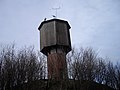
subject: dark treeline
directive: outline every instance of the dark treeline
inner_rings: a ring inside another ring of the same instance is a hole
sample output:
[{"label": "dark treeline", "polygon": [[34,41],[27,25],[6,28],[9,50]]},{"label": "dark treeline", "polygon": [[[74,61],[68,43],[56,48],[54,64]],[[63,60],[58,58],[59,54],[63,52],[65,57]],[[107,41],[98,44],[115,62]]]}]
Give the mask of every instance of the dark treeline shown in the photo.
[{"label": "dark treeline", "polygon": [[[16,49],[15,45],[8,45],[6,46],[1,46],[0,49],[0,90],[13,90],[16,86],[20,88],[23,85],[29,83],[36,82],[47,79],[47,68],[46,57],[43,55],[38,51],[38,52],[34,50],[34,47],[27,47],[17,50],[19,49]],[[71,79],[74,81],[78,80],[80,84],[84,81],[97,82],[97,83],[106,85],[111,87],[117,90],[120,90],[120,64],[116,63],[118,64],[115,65],[111,62],[104,59],[98,56],[95,51],[91,48],[86,48],[84,49],[82,48],[78,50],[74,49],[67,55],[68,73],[70,79]],[[18,90],[23,90],[22,88]],[[29,89],[24,89],[27,90],[31,90]],[[30,87],[29,85],[28,87]]]},{"label": "dark treeline", "polygon": [[98,56],[96,52],[91,48],[86,48],[84,49],[82,48],[78,50],[74,49],[68,54],[67,59],[68,63],[68,67],[69,77],[74,80],[78,80],[81,85],[83,80],[84,80],[96,82],[100,84],[103,84],[111,87],[117,90],[120,90],[120,65],[118,62],[115,66],[113,63]]},{"label": "dark treeline", "polygon": [[0,48],[0,90],[13,90],[14,85],[15,86],[18,86],[23,84],[25,83],[29,83],[36,80],[45,79],[46,75],[45,69],[46,69],[44,64],[47,64],[44,62],[45,57],[38,52],[38,53],[35,52],[34,47],[26,47],[16,51],[15,46],[13,45],[7,45],[7,46]]}]

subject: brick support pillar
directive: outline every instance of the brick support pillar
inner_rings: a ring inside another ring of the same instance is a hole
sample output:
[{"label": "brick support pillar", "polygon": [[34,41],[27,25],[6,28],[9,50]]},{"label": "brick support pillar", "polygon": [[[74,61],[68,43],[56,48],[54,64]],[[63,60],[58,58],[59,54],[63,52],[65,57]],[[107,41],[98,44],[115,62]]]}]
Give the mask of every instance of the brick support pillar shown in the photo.
[{"label": "brick support pillar", "polygon": [[66,54],[64,53],[52,53],[54,54],[49,54],[47,58],[48,62],[47,60],[48,70],[48,78],[51,79],[60,80],[67,79],[68,78],[67,69],[66,56]]}]

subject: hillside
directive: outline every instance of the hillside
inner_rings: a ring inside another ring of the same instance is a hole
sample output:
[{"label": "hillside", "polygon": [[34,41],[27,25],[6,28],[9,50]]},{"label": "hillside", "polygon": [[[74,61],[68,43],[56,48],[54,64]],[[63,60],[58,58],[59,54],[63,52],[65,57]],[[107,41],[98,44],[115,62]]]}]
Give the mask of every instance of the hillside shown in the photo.
[{"label": "hillside", "polygon": [[24,85],[15,86],[13,90],[114,90],[114,89],[109,87],[105,85],[99,84],[95,82],[85,81],[80,81],[82,82],[72,80],[66,81],[53,81],[43,80],[39,80],[41,81],[36,81],[28,83],[22,84]]}]

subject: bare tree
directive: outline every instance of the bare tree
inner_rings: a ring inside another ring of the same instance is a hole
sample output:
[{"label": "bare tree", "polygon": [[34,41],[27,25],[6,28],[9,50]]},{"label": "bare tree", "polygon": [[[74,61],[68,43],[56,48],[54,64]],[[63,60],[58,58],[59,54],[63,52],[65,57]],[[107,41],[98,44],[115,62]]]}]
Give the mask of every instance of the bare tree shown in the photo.
[{"label": "bare tree", "polygon": [[115,88],[116,84],[115,86],[115,76],[116,78],[115,73],[115,68],[113,64],[114,63],[112,63],[109,61],[106,66],[106,70],[105,79],[105,85],[107,85],[113,88]]},{"label": "bare tree", "polygon": [[115,84],[116,86],[115,85],[116,90],[120,90],[120,64],[118,62],[115,66]]},{"label": "bare tree", "polygon": [[45,60],[47,60],[45,56],[46,55],[44,55],[38,51],[38,55],[37,53],[38,59],[38,65],[39,75],[39,79],[47,79],[47,61]]},{"label": "bare tree", "polygon": [[83,84],[82,83],[82,81],[86,80],[90,81],[94,81],[96,77],[96,73],[97,61],[97,55],[93,49],[91,48],[85,48],[87,49],[80,48],[79,50],[74,48],[71,53],[68,54],[67,59],[68,65],[69,77],[74,80],[74,84],[75,88],[74,86],[75,90],[77,87],[81,87],[80,86],[76,86],[76,80],[79,81],[79,85]]},{"label": "bare tree", "polygon": [[0,77],[1,75],[0,80],[0,89],[5,90],[7,89],[12,90],[14,86],[18,86],[22,89],[21,85],[25,84],[26,83],[32,82],[36,80],[39,80],[44,78],[45,79],[46,72],[45,68],[46,69],[44,65],[47,65],[45,64],[44,63],[44,56],[41,55],[35,52],[34,47],[23,48],[17,51],[16,49],[15,51],[15,46],[13,45],[8,45],[0,48],[3,48],[1,49],[0,50]]},{"label": "bare tree", "polygon": [[97,55],[91,48],[87,48],[85,49],[81,48],[80,51],[77,52],[75,51],[72,57],[73,57],[72,60],[73,58],[72,63],[72,70],[73,74],[72,74],[74,78],[78,79],[79,80],[88,80],[93,81],[95,79],[96,69],[96,62],[97,64],[96,59],[96,55]]},{"label": "bare tree", "polygon": [[98,58],[97,63],[96,72],[96,76],[95,81],[101,84],[104,84],[106,75],[106,63],[104,59],[102,58]]},{"label": "bare tree", "polygon": [[15,56],[15,49],[14,45],[9,45],[11,46],[6,46],[2,48],[0,54],[1,52],[1,58],[0,56],[1,60],[1,63],[2,61],[1,66],[1,88],[4,90],[5,89],[9,89],[7,88],[11,89],[13,89],[11,88],[15,85],[14,81],[15,77],[14,79],[15,72],[15,68],[14,65],[15,67],[14,62],[16,57]]}]

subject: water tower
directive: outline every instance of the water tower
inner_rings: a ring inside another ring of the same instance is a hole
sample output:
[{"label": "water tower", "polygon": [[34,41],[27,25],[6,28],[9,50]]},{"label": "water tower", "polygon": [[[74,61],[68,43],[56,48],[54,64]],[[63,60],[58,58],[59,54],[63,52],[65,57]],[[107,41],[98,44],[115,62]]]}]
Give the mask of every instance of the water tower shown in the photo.
[{"label": "water tower", "polygon": [[40,51],[47,56],[47,60],[48,74],[48,79],[57,79],[55,80],[67,79],[68,77],[67,69],[66,56],[69,51],[71,51],[71,45],[70,34],[69,32],[70,26],[67,21],[58,19],[50,19],[52,20],[47,20],[42,22],[40,25],[38,29],[39,29],[40,33]]}]

